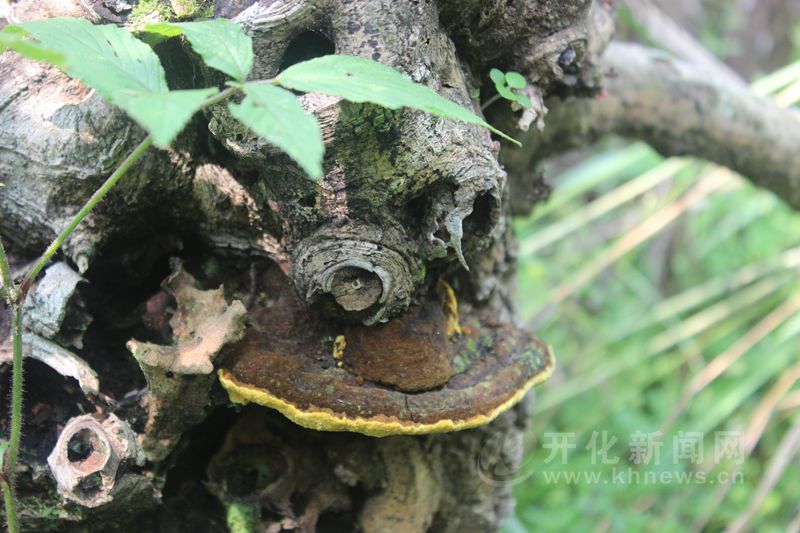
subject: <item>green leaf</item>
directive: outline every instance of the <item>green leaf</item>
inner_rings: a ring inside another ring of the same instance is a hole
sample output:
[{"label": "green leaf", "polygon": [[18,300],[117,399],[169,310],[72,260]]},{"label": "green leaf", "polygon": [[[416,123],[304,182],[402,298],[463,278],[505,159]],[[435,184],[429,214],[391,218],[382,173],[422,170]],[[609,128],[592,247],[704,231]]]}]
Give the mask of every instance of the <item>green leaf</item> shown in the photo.
[{"label": "green leaf", "polygon": [[149,46],[135,38],[125,30],[112,25],[93,25],[84,19],[56,18],[25,23],[21,26],[43,46],[60,51],[66,58],[65,72],[94,89],[111,103],[125,111],[153,136],[154,144],[162,148],[169,144],[201,106],[204,99],[216,93],[217,89],[209,89],[169,92],[163,68],[157,56]]},{"label": "green leaf", "polygon": [[532,107],[532,103],[528,96],[524,94],[517,94],[516,96],[516,100],[523,108],[528,109]]},{"label": "green leaf", "polygon": [[495,128],[469,110],[444,98],[426,86],[415,83],[390,67],[377,62],[358,57],[335,55],[327,55],[293,65],[281,73],[277,79],[282,86],[300,91],[315,92],[338,96],[354,102],[369,102],[393,109],[408,107],[422,110],[435,115],[480,125],[518,145],[518,142]]},{"label": "green leaf", "polygon": [[181,29],[171,24],[164,22],[148,23],[134,34],[140,39],[152,47],[164,41],[180,36],[182,33]]},{"label": "green leaf", "polygon": [[509,87],[516,89],[522,89],[526,87],[527,83],[525,78],[520,74],[516,72],[510,71],[505,74],[505,80]]},{"label": "green leaf", "polygon": [[252,69],[254,58],[251,38],[245,34],[241,26],[226,19],[220,18],[213,20],[172,24],[162,23],[158,25],[161,29],[155,28],[163,35],[166,30],[162,27],[169,26],[179,29],[208,66],[218,70],[243,83]]},{"label": "green leaf", "polygon": [[504,98],[511,101],[516,101],[517,97],[516,93],[515,93],[505,86],[496,86],[498,93]]},{"label": "green leaf", "polygon": [[168,146],[183,129],[189,121],[194,113],[199,110],[206,99],[219,91],[214,88],[207,89],[179,90],[162,93],[146,93],[136,96],[131,96],[130,101],[126,102],[124,107],[127,111],[138,123],[147,125],[147,129],[153,135],[153,143],[157,146],[163,148]]},{"label": "green leaf", "polygon": [[324,150],[321,132],[315,118],[305,112],[293,93],[271,85],[250,83],[245,85],[246,98],[239,104],[229,104],[228,107],[232,115],[246,125],[258,135],[284,151],[305,170],[312,179],[319,179],[323,173],[321,166]]},{"label": "green leaf", "polygon": [[491,80],[497,85],[504,85],[506,82],[506,78],[504,73],[500,70],[496,68],[491,68],[489,75]]},{"label": "green leaf", "polygon": [[88,86],[96,90],[113,104],[120,105],[118,101],[135,93],[154,92],[164,92],[168,90],[163,69],[156,55],[149,46],[136,39],[125,30],[112,25],[94,25],[83,19],[56,18],[25,23],[21,26],[45,47],[58,50],[67,57],[66,74],[81,80]]},{"label": "green leaf", "polygon": [[66,65],[66,59],[64,55],[55,50],[47,48],[27,38],[28,34],[21,26],[9,25],[4,28],[0,33],[0,53],[2,53],[7,49],[12,50],[32,60],[45,62],[63,69]]}]

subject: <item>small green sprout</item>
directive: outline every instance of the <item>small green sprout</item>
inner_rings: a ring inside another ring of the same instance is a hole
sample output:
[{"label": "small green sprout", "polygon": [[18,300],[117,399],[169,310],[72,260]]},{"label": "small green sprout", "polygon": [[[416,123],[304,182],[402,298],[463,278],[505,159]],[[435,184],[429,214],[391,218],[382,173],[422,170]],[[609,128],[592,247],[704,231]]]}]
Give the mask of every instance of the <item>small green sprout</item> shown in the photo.
[{"label": "small green sprout", "polygon": [[494,82],[497,93],[483,104],[482,109],[485,109],[500,98],[515,102],[522,108],[527,109],[532,107],[532,103],[529,97],[521,91],[528,85],[525,79],[520,73],[512,71],[504,72],[496,68],[492,68],[489,74],[490,78]]}]

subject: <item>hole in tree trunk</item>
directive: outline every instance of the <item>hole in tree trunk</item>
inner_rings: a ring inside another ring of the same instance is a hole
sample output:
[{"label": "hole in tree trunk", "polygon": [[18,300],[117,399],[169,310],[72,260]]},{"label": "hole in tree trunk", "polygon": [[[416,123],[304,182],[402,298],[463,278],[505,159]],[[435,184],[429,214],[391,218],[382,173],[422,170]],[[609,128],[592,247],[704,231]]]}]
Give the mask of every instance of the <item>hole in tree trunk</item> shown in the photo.
[{"label": "hole in tree trunk", "polygon": [[279,71],[283,71],[293,65],[307,60],[335,53],[335,47],[333,42],[326,36],[316,31],[305,31],[294,38],[290,43],[285,52],[280,66]]}]

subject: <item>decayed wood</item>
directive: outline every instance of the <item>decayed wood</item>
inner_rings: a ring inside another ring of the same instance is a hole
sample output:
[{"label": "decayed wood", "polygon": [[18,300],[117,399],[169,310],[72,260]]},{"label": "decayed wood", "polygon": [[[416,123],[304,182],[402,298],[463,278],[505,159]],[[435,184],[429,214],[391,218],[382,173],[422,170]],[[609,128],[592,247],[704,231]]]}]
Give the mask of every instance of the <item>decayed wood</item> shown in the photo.
[{"label": "decayed wood", "polygon": [[[369,324],[389,320],[426,296],[443,276],[454,283],[461,308],[481,309],[503,321],[514,318],[508,295],[515,248],[509,229],[510,196],[524,197],[523,189],[508,191],[505,171],[497,159],[500,145],[482,128],[407,110],[392,111],[311,94],[298,99],[320,121],[326,146],[325,175],[319,183],[310,182],[292,161],[233,121],[222,104],[197,117],[171,150],[150,152],[64,247],[64,256],[88,281],[87,305],[95,314],[83,355],[100,376],[100,394],[85,401],[98,412],[114,412],[135,430],[150,456],[130,501],[114,492],[115,513],[69,507],[46,497],[54,487],[51,477],[30,474],[21,481],[35,494],[55,511],[32,518],[30,524],[65,529],[68,522],[129,527],[137,513],[155,527],[224,530],[222,505],[246,504],[280,517],[282,525],[307,532],[333,524],[348,530],[454,531],[495,530],[512,509],[508,472],[520,465],[523,430],[529,415],[525,401],[482,428],[438,436],[372,438],[355,434],[329,434],[301,429],[275,414],[250,409],[242,417],[222,408],[202,422],[208,407],[228,404],[210,374],[185,397],[172,364],[160,365],[158,379],[179,419],[182,412],[201,425],[199,437],[184,420],[170,420],[167,433],[151,431],[154,390],[142,389],[145,379],[123,346],[131,336],[147,335],[170,358],[197,333],[170,330],[175,295],[157,288],[168,256],[184,256],[213,289],[224,283],[226,297],[249,303],[276,297],[258,290],[259,266],[271,260],[290,276],[298,295],[311,307],[343,321]],[[648,88],[657,85],[659,105],[667,90],[685,91],[688,101],[712,100],[721,87],[698,78],[683,66],[614,52],[599,60],[612,31],[609,1],[564,2],[331,0],[216,0],[216,12],[240,22],[253,37],[256,54],[255,78],[274,77],[298,48],[307,55],[331,52],[372,58],[389,65],[453,101],[479,112],[478,89],[484,102],[492,95],[488,68],[515,69],[527,77],[536,113],[512,112],[501,102],[489,108],[492,115],[513,126],[546,125],[543,133],[531,131],[525,149],[502,154],[513,176],[524,175],[543,157],[609,129],[644,136],[668,151],[690,148],[740,169],[758,167],[765,183],[799,204],[800,185],[778,169],[778,162],[795,167],[798,128],[787,118],[755,105],[749,95],[737,92],[731,100],[740,120],[732,119],[719,110],[671,122],[660,116]],[[88,89],[56,72],[5,53],[0,60],[0,230],[17,255],[38,253],[144,133]],[[6,17],[13,22],[64,14],[109,21],[107,2],[16,2]],[[182,66],[168,73],[173,86],[212,85],[222,81],[177,42],[157,48],[169,65]],[[252,468],[255,463],[280,473],[244,496],[231,489],[229,476]],[[687,138],[685,128],[698,125],[702,116],[720,130],[733,126],[761,152],[745,154],[726,146],[732,140],[707,129]],[[597,93],[608,65],[630,78],[606,76],[607,99],[578,98],[575,115],[567,114],[572,104],[559,105],[545,118],[544,97],[551,95],[586,97]],[[792,131],[776,147],[767,120],[775,120]],[[160,514],[140,515],[158,504],[158,490],[168,486]],[[32,473],[45,468],[40,456],[25,467]],[[591,135],[574,134],[583,119]],[[666,100],[681,111],[683,99]],[[655,71],[663,81],[647,79]]]}]

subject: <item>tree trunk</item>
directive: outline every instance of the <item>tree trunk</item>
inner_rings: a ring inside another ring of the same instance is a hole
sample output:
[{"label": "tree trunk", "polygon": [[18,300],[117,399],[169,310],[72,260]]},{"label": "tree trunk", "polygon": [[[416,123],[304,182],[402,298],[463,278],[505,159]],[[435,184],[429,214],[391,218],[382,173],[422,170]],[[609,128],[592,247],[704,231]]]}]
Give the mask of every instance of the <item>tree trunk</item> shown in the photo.
[{"label": "tree trunk", "polygon": [[[26,428],[19,478],[23,526],[36,531],[489,531],[496,530],[514,507],[510,489],[520,464],[531,399],[518,400],[553,367],[547,348],[515,324],[510,292],[515,250],[509,227],[511,197],[498,143],[480,128],[406,110],[393,111],[309,93],[297,97],[322,126],[326,146],[325,177],[311,183],[289,159],[236,124],[221,104],[195,119],[170,150],[150,151],[65,244],[60,262],[51,266],[33,290],[26,316]],[[543,124],[545,96],[590,99],[601,89],[600,57],[612,32],[609,2],[382,1],[216,0],[215,14],[240,22],[253,39],[256,57],[253,79],[269,78],[295,62],[332,52],[383,61],[448,98],[476,111],[493,96],[489,69],[515,70],[525,75],[533,108],[525,111],[497,101],[489,114],[516,129]],[[6,52],[0,59],[0,228],[19,275],[144,133],[77,81]],[[103,24],[150,20],[159,14],[126,11],[113,2],[33,2],[17,1],[5,16],[9,23],[56,16],[80,16]],[[187,45],[176,40],[157,45],[172,89],[223,83],[215,72],[201,66]],[[529,207],[547,195],[534,166],[546,155],[535,145],[502,151],[513,179],[515,203]],[[0,313],[0,362],[8,355],[9,320]],[[197,4],[172,1],[175,14],[198,13]],[[777,170],[769,182],[797,183]]]}]

